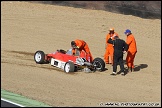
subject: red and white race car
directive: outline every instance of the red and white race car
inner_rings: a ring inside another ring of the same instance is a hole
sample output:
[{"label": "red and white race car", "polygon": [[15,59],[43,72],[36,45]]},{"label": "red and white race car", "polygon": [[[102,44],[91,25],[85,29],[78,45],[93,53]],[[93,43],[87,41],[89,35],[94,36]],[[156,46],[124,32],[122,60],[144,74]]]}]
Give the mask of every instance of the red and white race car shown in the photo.
[{"label": "red and white race car", "polygon": [[86,61],[86,53],[83,51],[81,51],[77,50],[75,55],[72,55],[72,49],[67,50],[67,51],[61,49],[59,50],[58,50],[52,53],[46,54],[42,51],[39,51],[41,50],[35,52],[34,57],[35,62],[38,64],[48,63],[55,67],[65,70],[63,71],[67,73],[70,72],[75,72],[79,70],[87,72],[104,71],[105,69],[105,62],[103,61],[104,60],[98,57],[96,58],[91,62],[90,63],[87,59]]}]

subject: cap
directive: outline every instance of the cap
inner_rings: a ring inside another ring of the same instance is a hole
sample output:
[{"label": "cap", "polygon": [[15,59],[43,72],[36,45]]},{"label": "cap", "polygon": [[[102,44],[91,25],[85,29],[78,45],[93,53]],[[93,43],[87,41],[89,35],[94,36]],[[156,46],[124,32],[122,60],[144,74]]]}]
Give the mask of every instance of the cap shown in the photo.
[{"label": "cap", "polygon": [[109,31],[114,31],[114,28],[110,28]]},{"label": "cap", "polygon": [[127,31],[126,29],[124,33],[126,33],[124,34],[131,33],[131,30],[127,29]]}]

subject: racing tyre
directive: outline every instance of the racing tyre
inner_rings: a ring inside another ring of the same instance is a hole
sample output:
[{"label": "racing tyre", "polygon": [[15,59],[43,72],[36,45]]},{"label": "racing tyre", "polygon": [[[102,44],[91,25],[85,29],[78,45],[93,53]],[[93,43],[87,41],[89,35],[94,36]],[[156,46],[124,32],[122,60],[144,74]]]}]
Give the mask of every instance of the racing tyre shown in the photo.
[{"label": "racing tyre", "polygon": [[45,59],[45,53],[42,51],[37,51],[34,55],[34,59],[36,63],[40,64],[44,63]]},{"label": "racing tyre", "polygon": [[99,58],[95,58],[92,63],[92,64],[95,68],[95,70],[100,71],[104,71],[105,69],[105,61],[104,63],[103,59]]},{"label": "racing tyre", "polygon": [[64,68],[64,72],[69,73],[70,72],[74,72],[75,68],[74,63],[69,61],[67,63],[66,61]]}]

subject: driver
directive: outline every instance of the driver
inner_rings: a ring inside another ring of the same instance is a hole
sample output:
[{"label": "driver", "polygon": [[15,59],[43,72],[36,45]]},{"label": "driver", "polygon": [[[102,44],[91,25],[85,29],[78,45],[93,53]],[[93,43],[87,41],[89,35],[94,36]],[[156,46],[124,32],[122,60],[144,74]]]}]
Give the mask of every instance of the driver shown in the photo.
[{"label": "driver", "polygon": [[89,48],[87,43],[86,42],[82,40],[77,39],[73,41],[71,41],[71,47],[73,48],[72,51],[73,55],[75,55],[75,49],[79,49],[79,51],[80,51],[84,50],[86,54],[86,59],[90,62],[94,61],[93,60],[93,57],[92,56]]}]

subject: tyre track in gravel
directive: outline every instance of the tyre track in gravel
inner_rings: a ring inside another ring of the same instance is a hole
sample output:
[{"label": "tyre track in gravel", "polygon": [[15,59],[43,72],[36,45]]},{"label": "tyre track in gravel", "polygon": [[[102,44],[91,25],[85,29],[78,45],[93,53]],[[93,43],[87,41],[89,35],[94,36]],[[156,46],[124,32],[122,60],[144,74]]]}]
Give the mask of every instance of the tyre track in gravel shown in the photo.
[{"label": "tyre track in gravel", "polygon": [[[17,65],[22,66],[32,67],[36,68],[40,68],[50,70],[55,70],[59,72],[63,72],[64,71],[60,69],[52,66],[49,64],[36,64],[34,60],[34,54],[36,53],[21,51],[11,51],[5,50],[4,53],[6,53],[2,56],[2,60],[1,63],[5,63]],[[15,60],[13,61],[12,59],[8,59],[13,57],[17,59],[15,62]]]}]

